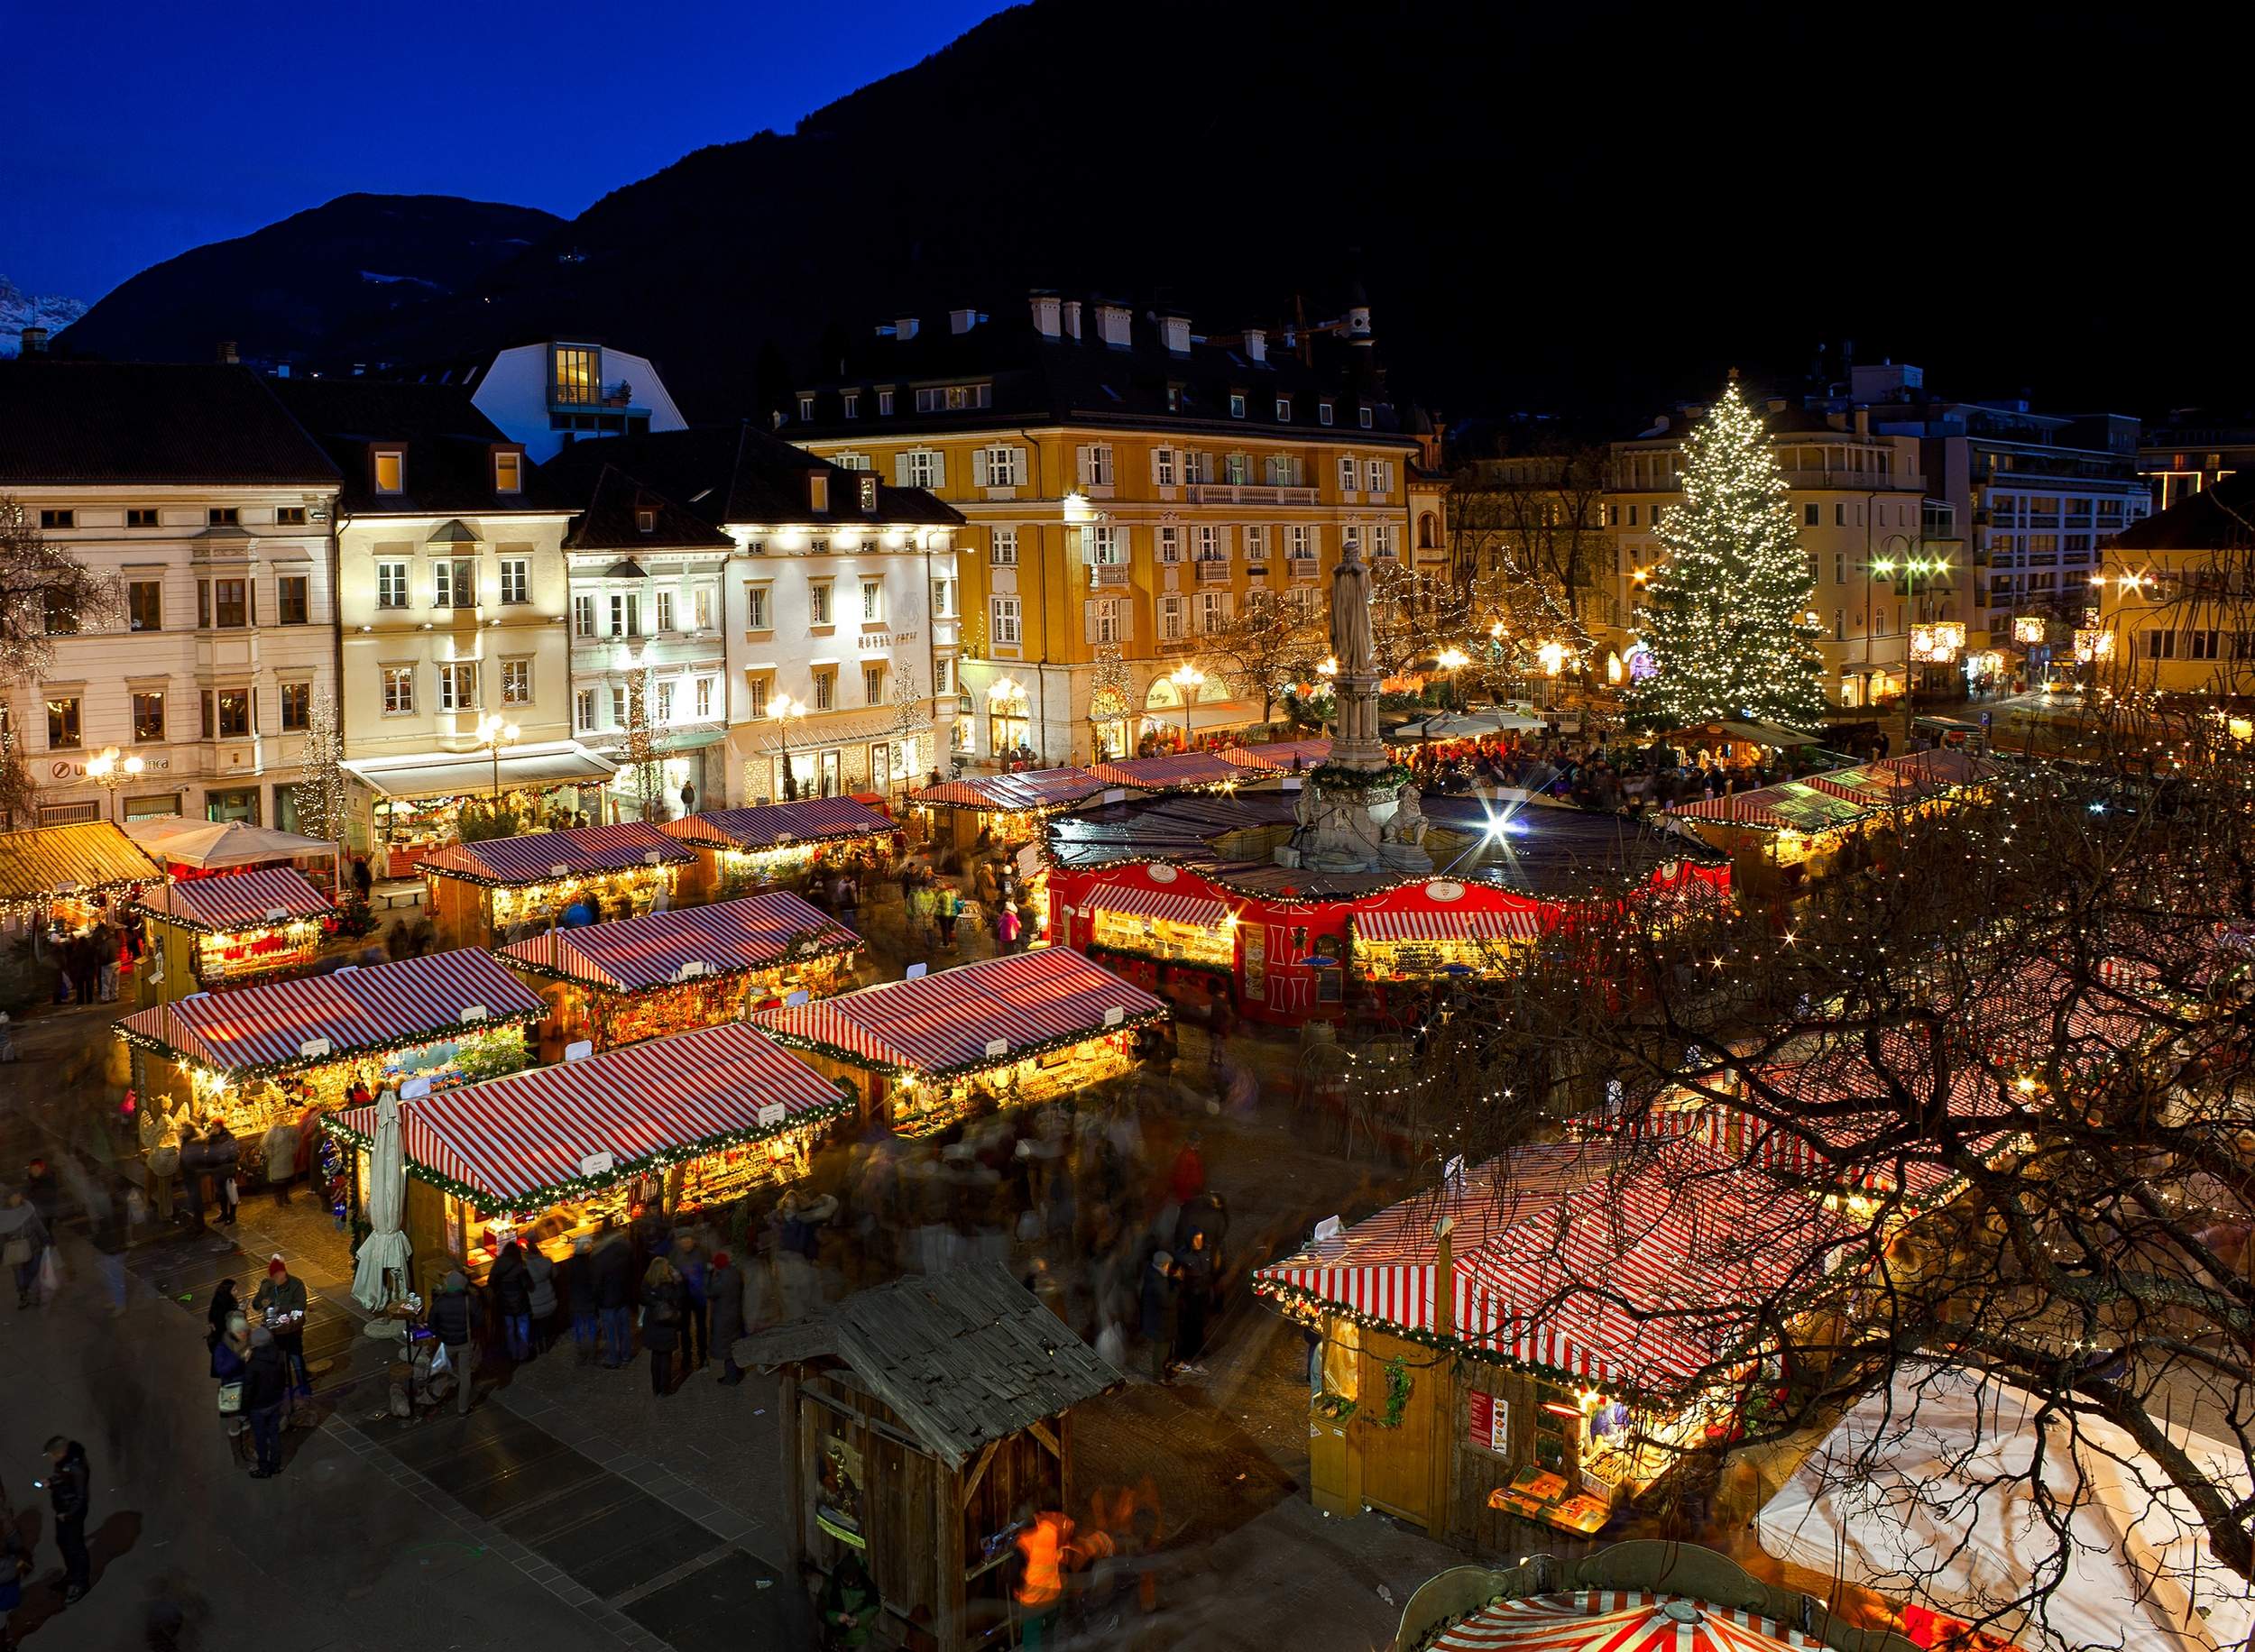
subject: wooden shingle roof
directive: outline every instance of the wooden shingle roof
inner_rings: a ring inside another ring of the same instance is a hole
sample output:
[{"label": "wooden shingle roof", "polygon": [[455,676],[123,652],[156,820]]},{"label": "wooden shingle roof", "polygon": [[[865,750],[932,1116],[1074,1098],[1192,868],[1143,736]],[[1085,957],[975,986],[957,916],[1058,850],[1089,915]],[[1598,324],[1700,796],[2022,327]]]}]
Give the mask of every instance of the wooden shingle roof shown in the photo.
[{"label": "wooden shingle roof", "polygon": [[1122,1383],[1125,1380],[998,1263],[980,1262],[935,1274],[912,1275],[851,1296],[820,1313],[738,1340],[733,1352],[738,1364],[765,1366],[823,1357],[836,1358],[900,1418],[927,1452],[959,1468],[990,1441],[1006,1438]]}]

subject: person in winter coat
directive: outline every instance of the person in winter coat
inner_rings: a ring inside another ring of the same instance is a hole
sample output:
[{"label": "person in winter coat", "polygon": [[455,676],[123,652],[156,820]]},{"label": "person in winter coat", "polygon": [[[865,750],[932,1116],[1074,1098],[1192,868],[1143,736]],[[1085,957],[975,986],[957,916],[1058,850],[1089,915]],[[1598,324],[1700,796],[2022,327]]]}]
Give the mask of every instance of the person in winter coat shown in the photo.
[{"label": "person in winter coat", "polygon": [[709,1327],[711,1346],[723,1354],[723,1371],[720,1382],[732,1386],[741,1382],[745,1373],[733,1361],[732,1346],[744,1335],[744,1277],[725,1250],[714,1253],[704,1286],[710,1314]]},{"label": "person in winter coat", "polygon": [[207,1347],[215,1346],[226,1333],[230,1321],[243,1314],[235,1280],[230,1277],[220,1281],[207,1308]]},{"label": "person in winter coat", "polygon": [[1179,1363],[1194,1371],[1205,1340],[1207,1317],[1212,1304],[1216,1279],[1212,1253],[1207,1246],[1203,1229],[1192,1232],[1188,1248],[1175,1257],[1175,1271],[1178,1281],[1177,1306],[1176,1358]]},{"label": "person in winter coat", "polygon": [[488,1288],[502,1322],[508,1355],[512,1362],[522,1363],[530,1357],[530,1284],[522,1247],[514,1240],[504,1245],[489,1275]]},{"label": "person in winter coat", "polygon": [[444,1349],[456,1379],[457,1414],[466,1414],[471,1406],[476,1351],[474,1337],[474,1319],[466,1276],[458,1270],[448,1272],[437,1295],[433,1299],[427,1315],[428,1326]]},{"label": "person in winter coat", "polygon": [[676,1241],[672,1261],[683,1286],[682,1346],[682,1373],[684,1377],[707,1360],[709,1346],[708,1263],[694,1235],[684,1234]]},{"label": "person in winter coat", "polygon": [[61,1183],[43,1157],[33,1157],[27,1164],[23,1189],[24,1195],[51,1234],[57,1229],[62,1211],[63,1199]]},{"label": "person in winter coat", "polygon": [[564,1293],[572,1317],[572,1333],[578,1363],[584,1364],[595,1358],[598,1351],[598,1322],[596,1292],[591,1252],[594,1244],[590,1236],[583,1235],[574,1242],[572,1251],[560,1269]]},{"label": "person in winter coat", "polygon": [[1185,1204],[1204,1189],[1206,1175],[1200,1149],[1201,1135],[1193,1130],[1188,1137],[1174,1161],[1170,1176],[1170,1192],[1176,1204]]},{"label": "person in winter coat", "polygon": [[83,1598],[90,1583],[90,1562],[84,1532],[90,1510],[90,1471],[84,1446],[58,1435],[45,1444],[50,1464],[48,1478],[56,1541],[65,1564],[64,1597],[66,1606]]},{"label": "person in winter coat", "polygon": [[222,1225],[233,1225],[236,1219],[238,1199],[235,1179],[240,1147],[224,1119],[214,1119],[207,1133],[205,1160],[206,1169],[213,1179],[216,1198],[222,1211],[217,1219]]},{"label": "person in winter coat", "polygon": [[49,1231],[21,1189],[11,1191],[0,1209],[0,1254],[14,1271],[18,1310],[30,1308],[36,1289],[41,1262],[50,1241]]},{"label": "person in winter coat", "polygon": [[290,1275],[284,1259],[276,1253],[268,1263],[268,1278],[253,1296],[253,1306],[262,1315],[262,1328],[269,1330],[286,1365],[296,1379],[298,1394],[309,1399],[311,1392],[309,1372],[303,1354],[303,1337],[309,1302],[305,1283]]},{"label": "person in winter coat", "polygon": [[556,1284],[556,1265],[536,1244],[526,1252],[526,1270],[529,1293],[530,1346],[534,1353],[544,1351],[551,1340],[552,1324],[557,1311],[558,1303]]},{"label": "person in winter coat", "polygon": [[283,1410],[289,1402],[290,1374],[277,1338],[262,1325],[250,1332],[248,1358],[242,1377],[243,1414],[247,1420],[256,1460],[250,1477],[261,1479],[271,1478],[281,1471],[280,1439]]},{"label": "person in winter coat", "polygon": [[1146,1345],[1151,1363],[1152,1381],[1165,1383],[1174,1327],[1173,1323],[1175,1295],[1173,1256],[1164,1250],[1155,1253],[1139,1285],[1139,1329]]},{"label": "person in winter coat", "polygon": [[594,1293],[603,1337],[603,1364],[614,1370],[625,1365],[632,1353],[631,1312],[635,1299],[632,1251],[624,1233],[613,1233],[596,1246],[593,1259]]},{"label": "person in winter coat", "polygon": [[680,1327],[685,1311],[685,1292],[679,1274],[663,1256],[653,1258],[643,1276],[641,1289],[643,1343],[650,1356],[652,1393],[663,1398],[671,1392],[675,1351],[680,1340]]},{"label": "person in winter coat", "polygon": [[[244,1316],[237,1310],[218,1328],[210,1351],[210,1373],[220,1390],[244,1380],[251,1351],[249,1328]],[[239,1403],[234,1413],[221,1412],[221,1418],[233,1456],[240,1463],[250,1421]]]}]

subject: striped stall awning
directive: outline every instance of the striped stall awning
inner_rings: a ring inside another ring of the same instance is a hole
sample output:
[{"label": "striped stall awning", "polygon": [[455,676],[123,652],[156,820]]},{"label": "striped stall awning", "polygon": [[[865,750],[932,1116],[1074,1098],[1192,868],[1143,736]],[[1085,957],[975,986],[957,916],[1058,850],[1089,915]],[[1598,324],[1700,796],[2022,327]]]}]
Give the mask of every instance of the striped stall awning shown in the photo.
[{"label": "striped stall awning", "polygon": [[1226,747],[1214,753],[1225,761],[1243,767],[1284,773],[1318,766],[1329,760],[1332,743],[1327,737],[1287,741],[1274,741],[1262,745]]},{"label": "striped stall awning", "polygon": [[835,1053],[870,1070],[941,1077],[997,1064],[1164,1019],[1165,1005],[1069,948],[1054,948],[963,965],[916,979],[886,983],[827,1000],[757,1012],[750,1020],[787,1044]]},{"label": "striped stall awning", "polygon": [[1102,762],[1092,766],[1092,771],[1109,785],[1149,790],[1192,788],[1243,784],[1258,776],[1245,765],[1229,761],[1217,752],[1196,750],[1150,757]]},{"label": "striped stall awning", "polygon": [[[839,1115],[854,1105],[838,1088],[750,1027],[731,1022],[400,1103],[402,1135],[409,1164],[471,1190],[500,1209],[540,1209],[567,1194],[624,1179],[662,1158],[668,1161],[760,1139]],[[335,1133],[364,1144],[373,1133],[376,1108],[347,1110],[328,1122]]]},{"label": "striped stall awning", "polygon": [[422,871],[492,886],[532,886],[571,877],[650,866],[694,863],[695,854],[656,826],[639,821],[446,846],[419,863]]},{"label": "striped stall awning", "polygon": [[1451,1625],[1430,1643],[1429,1652],[1783,1652],[1822,1646],[1799,1629],[1745,1610],[1646,1592],[1593,1589],[1577,1593],[1499,1599]]},{"label": "striped stall awning", "polygon": [[145,913],[179,927],[215,933],[230,933],[288,921],[309,921],[336,913],[334,904],[293,867],[267,867],[174,883],[144,895],[136,904]]},{"label": "striped stall awning", "polygon": [[1515,908],[1495,911],[1459,911],[1439,908],[1427,910],[1355,912],[1351,920],[1358,940],[1387,942],[1409,941],[1531,941],[1540,939],[1541,928],[1536,910]]},{"label": "striped stall awning", "polygon": [[1670,812],[1680,818],[1717,821],[1772,830],[1811,833],[1843,826],[1863,819],[1871,812],[1872,805],[1833,794],[1798,782],[1788,782],[1671,808]]},{"label": "striped stall awning", "polygon": [[1230,908],[1223,900],[1156,889],[1124,886],[1099,884],[1089,888],[1081,898],[1086,907],[1120,916],[1164,920],[1206,929],[1220,928],[1230,920]]},{"label": "striped stall awning", "polygon": [[532,972],[612,992],[642,992],[709,976],[723,976],[775,966],[796,942],[804,958],[855,950],[861,945],[860,937],[788,891],[771,892],[699,907],[655,912],[603,924],[552,931],[504,949],[497,955]]},{"label": "striped stall awning", "polygon": [[897,830],[896,823],[884,814],[850,797],[825,797],[796,802],[704,812],[664,823],[659,830],[681,842],[746,851],[756,851],[800,843],[888,835]]},{"label": "striped stall awning", "polygon": [[33,903],[53,895],[115,888],[128,884],[161,882],[165,870],[115,824],[99,821],[0,833],[0,901]]},{"label": "striped stall awning", "polygon": [[191,1060],[217,1072],[310,1068],[359,1052],[437,1041],[451,1032],[531,1019],[544,1013],[541,1000],[483,950],[467,949],[323,975],[253,985],[216,995],[200,994],[138,1013],[115,1023],[116,1035],[139,1046]]},{"label": "striped stall awning", "polygon": [[1086,767],[1070,766],[979,776],[946,782],[910,793],[911,801],[921,804],[994,812],[1016,812],[1066,807],[1102,792],[1109,784]]}]

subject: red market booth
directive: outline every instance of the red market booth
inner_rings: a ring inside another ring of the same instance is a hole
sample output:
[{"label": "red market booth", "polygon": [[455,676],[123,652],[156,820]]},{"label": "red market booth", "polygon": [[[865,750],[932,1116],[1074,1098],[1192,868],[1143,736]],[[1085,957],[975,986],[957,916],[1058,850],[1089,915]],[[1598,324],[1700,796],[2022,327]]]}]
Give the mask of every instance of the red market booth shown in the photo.
[{"label": "red market booth", "polygon": [[171,883],[143,895],[135,904],[145,920],[152,961],[141,974],[140,995],[144,1005],[203,991],[237,987],[262,978],[305,969],[314,962],[337,910],[328,896],[293,868],[272,867]]},{"label": "red market booth", "polygon": [[857,855],[879,867],[892,860],[898,827],[887,814],[854,797],[823,798],[701,812],[661,824],[660,831],[697,852],[698,865],[682,874],[683,894],[688,900],[722,900],[793,882]]},{"label": "red market booth", "polygon": [[[574,1240],[655,1207],[673,1216],[713,1207],[805,1175],[815,1140],[830,1122],[853,1111],[851,1097],[759,1033],[741,1024],[724,1023],[446,1092],[401,1101],[399,1107],[409,1180],[403,1226],[413,1248],[412,1287],[427,1295],[455,1267],[482,1280],[510,1239],[536,1244],[555,1262],[568,1256]],[[370,1105],[326,1119],[323,1126],[354,1148],[352,1210],[362,1210],[377,1108]]]},{"label": "red market booth", "polygon": [[585,905],[596,921],[627,918],[654,909],[663,894],[669,902],[678,874],[697,861],[696,853],[652,824],[633,821],[449,845],[423,858],[419,868],[425,879],[430,914],[444,944],[490,947],[553,926],[575,904]]},{"label": "red market booth", "polygon": [[579,928],[554,930],[504,949],[496,956],[520,974],[549,984],[538,989],[553,1006],[542,1039],[560,1055],[563,1045],[587,1039],[598,1051],[730,1021],[796,995],[826,997],[851,981],[851,958],[862,946],[860,937],[787,890]]},{"label": "red market booth", "polygon": [[875,986],[830,999],[759,1012],[750,1022],[807,1057],[819,1070],[851,1086],[867,1107],[886,1106],[893,1128],[904,1134],[928,1134],[980,1113],[1045,1101],[1127,1072],[1134,1064],[1137,1031],[1167,1019],[1166,1005],[1075,951],[1053,948],[958,967],[920,977]]}]

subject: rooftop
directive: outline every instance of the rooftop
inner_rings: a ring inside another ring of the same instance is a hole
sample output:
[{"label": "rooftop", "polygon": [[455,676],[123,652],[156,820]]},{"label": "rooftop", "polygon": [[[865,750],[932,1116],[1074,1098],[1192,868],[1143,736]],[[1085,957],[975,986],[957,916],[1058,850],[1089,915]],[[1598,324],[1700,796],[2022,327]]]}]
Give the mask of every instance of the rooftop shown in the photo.
[{"label": "rooftop", "polygon": [[242,365],[97,363],[34,356],[27,360],[0,360],[0,483],[65,485],[127,482],[297,485],[325,488],[337,484],[339,469],[285,411],[263,380]]},{"label": "rooftop", "polygon": [[[879,479],[874,513],[861,509],[858,473],[835,466],[747,423],[713,426],[574,444],[541,468],[550,485],[582,500],[593,496],[602,473],[611,469],[678,504],[684,512],[713,529],[726,525],[866,524],[954,527],[963,517],[923,490],[895,487]],[[824,508],[814,508],[811,477],[828,479]]]},{"label": "rooftop", "polygon": [[[474,405],[468,389],[354,376],[269,381],[271,389],[307,433],[322,445],[343,479],[340,513],[413,517],[556,512],[570,509],[586,496],[566,495],[546,486],[539,473],[527,462],[520,468],[520,489],[510,493],[496,489],[494,450],[514,450],[515,445]],[[372,453],[386,444],[405,448],[403,488],[394,494],[375,491]]]}]

